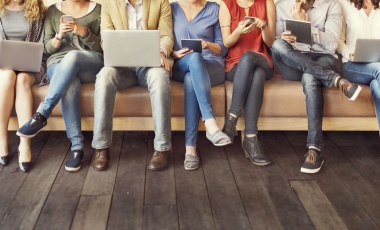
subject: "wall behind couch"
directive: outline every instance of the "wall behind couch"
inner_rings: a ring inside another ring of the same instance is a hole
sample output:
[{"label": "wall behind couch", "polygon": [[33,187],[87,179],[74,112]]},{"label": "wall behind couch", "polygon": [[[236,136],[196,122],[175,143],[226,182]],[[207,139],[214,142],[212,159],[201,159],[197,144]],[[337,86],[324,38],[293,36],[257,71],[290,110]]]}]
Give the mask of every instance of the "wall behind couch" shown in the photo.
[{"label": "wall behind couch", "polygon": [[[45,4],[48,6],[61,0],[44,0]],[[108,1],[106,0],[93,0],[93,1],[98,3],[102,3],[102,1]],[[212,0],[210,1],[220,2],[220,0]],[[171,2],[175,1],[177,0],[168,0]]]}]

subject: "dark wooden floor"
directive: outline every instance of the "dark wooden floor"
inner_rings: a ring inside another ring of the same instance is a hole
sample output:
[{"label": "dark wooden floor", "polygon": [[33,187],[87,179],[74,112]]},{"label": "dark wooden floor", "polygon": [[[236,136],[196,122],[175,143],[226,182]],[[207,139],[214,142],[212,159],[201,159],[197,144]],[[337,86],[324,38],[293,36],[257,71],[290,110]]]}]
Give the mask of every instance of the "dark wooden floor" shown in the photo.
[{"label": "dark wooden floor", "polygon": [[380,140],[377,132],[325,132],[326,149],[323,153],[326,160],[321,171],[314,175],[310,175],[299,173],[305,151],[306,132],[261,132],[260,137],[265,151],[274,163],[266,167],[256,167],[245,158],[238,139],[233,145],[223,147],[215,147],[205,138],[204,131],[199,134],[199,148],[202,164],[197,171],[185,171],[183,167],[184,153],[184,132],[173,132],[173,151],[172,162],[169,168],[160,172],[149,171],[146,167],[153,151],[153,132],[114,132],[111,160],[109,169],[102,172],[95,171],[89,166],[93,152],[90,145],[92,133],[86,131],[85,157],[81,170],[75,173],[65,172],[64,165],[70,147],[64,132],[41,132],[33,141],[32,148],[34,166],[28,174],[18,171],[16,150],[18,142],[14,132],[10,132],[10,148],[13,155],[9,166],[0,166],[0,229],[201,229],[380,229]]}]

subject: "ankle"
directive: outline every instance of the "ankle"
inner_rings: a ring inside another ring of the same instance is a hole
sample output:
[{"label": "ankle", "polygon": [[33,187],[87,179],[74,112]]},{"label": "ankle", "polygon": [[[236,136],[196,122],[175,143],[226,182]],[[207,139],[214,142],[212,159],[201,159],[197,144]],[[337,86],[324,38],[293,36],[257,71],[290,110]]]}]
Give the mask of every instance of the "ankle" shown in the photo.
[{"label": "ankle", "polygon": [[206,120],[205,121],[205,125],[206,129],[208,132],[208,133],[212,135],[213,134],[217,131],[220,130],[220,129],[217,124],[215,118],[211,118]]}]

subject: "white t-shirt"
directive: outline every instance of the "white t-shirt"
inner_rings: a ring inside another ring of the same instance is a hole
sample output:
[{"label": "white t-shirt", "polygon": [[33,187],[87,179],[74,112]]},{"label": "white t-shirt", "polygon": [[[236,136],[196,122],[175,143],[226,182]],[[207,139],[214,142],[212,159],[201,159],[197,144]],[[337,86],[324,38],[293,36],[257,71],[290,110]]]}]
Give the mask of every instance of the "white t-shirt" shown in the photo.
[{"label": "white t-shirt", "polygon": [[346,63],[349,59],[349,54],[355,52],[356,40],[359,39],[380,39],[380,9],[373,10],[368,17],[363,8],[359,10],[352,4],[346,0],[339,0],[343,11],[344,21],[341,35],[337,51],[343,56],[342,61]]}]

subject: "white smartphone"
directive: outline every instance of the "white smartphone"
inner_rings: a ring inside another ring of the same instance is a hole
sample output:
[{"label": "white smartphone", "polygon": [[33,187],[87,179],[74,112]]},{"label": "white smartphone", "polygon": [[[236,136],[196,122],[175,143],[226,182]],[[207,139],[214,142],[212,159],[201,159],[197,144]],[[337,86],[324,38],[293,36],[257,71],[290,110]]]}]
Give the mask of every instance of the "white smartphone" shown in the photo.
[{"label": "white smartphone", "polygon": [[73,21],[73,17],[70,15],[63,15],[62,17],[62,21],[65,23],[68,21]]}]

